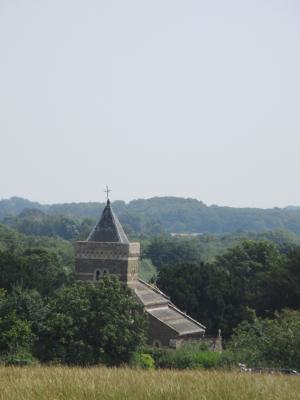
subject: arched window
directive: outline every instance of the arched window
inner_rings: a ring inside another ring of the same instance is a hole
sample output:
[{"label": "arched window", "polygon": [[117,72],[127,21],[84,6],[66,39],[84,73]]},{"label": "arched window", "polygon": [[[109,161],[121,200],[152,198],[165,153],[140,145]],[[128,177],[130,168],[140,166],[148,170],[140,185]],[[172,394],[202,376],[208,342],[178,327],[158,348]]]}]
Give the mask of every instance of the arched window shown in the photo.
[{"label": "arched window", "polygon": [[101,271],[100,270],[96,270],[95,273],[95,280],[98,281],[100,279],[101,275]]},{"label": "arched window", "polygon": [[154,340],[153,343],[153,347],[160,348],[161,346],[161,344],[159,340]]}]

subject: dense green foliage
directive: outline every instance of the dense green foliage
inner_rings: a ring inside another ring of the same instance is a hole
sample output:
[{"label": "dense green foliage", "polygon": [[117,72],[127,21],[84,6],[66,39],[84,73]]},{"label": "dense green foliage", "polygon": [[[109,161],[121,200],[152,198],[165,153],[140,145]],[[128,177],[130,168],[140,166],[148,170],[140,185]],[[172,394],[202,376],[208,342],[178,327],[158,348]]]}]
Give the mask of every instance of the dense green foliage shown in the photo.
[{"label": "dense green foliage", "polygon": [[8,227],[0,223],[0,250],[4,251],[7,250],[11,252],[19,254],[30,249],[41,249],[49,251],[55,254],[61,264],[73,270],[74,260],[74,250],[73,246],[70,242],[57,237],[37,236],[30,236],[21,234],[14,229]]},{"label": "dense green foliage", "polygon": [[228,235],[215,235],[209,234],[198,236],[197,238],[181,237],[173,237],[165,235],[152,238],[142,242],[142,256],[150,258],[155,266],[159,269],[164,265],[174,265],[182,262],[191,263],[200,261],[205,262],[213,262],[217,256],[223,254],[227,249],[237,246],[242,240],[254,240],[256,241],[267,240],[275,244],[278,249],[281,253],[288,253],[300,246],[300,236],[284,230],[278,230],[276,231],[269,231],[258,234],[249,232],[226,234]]},{"label": "dense green foliage", "polygon": [[9,294],[1,292],[0,305],[0,359],[19,359],[25,352],[31,362],[33,354],[39,361],[72,364],[89,365],[99,363],[114,365],[129,361],[136,350],[144,341],[147,326],[143,308],[133,297],[130,290],[119,282],[117,278],[106,276],[95,284],[85,283],[75,283],[57,291],[50,297],[42,298],[38,292],[33,290],[25,290],[18,287]]},{"label": "dense green foliage", "polygon": [[155,366],[158,368],[183,369],[202,369],[219,368],[234,362],[233,359],[229,359],[228,353],[219,353],[211,351],[205,343],[198,344],[192,343],[183,345],[175,351],[171,349],[164,349],[150,348],[143,350],[149,353],[153,358],[155,362]]},{"label": "dense green foliage", "polygon": [[[263,232],[268,230],[285,229],[300,234],[300,209],[293,207],[283,209],[275,208],[271,209],[241,208],[207,206],[199,200],[171,197],[157,197],[145,200],[133,200],[127,204],[122,201],[115,201],[112,206],[129,234],[134,234],[150,236],[158,235],[164,232],[190,233],[194,232],[205,233],[225,233],[241,231]],[[84,231],[84,226],[90,225],[98,219],[104,207],[104,203],[78,203],[47,205],[43,205],[18,198],[0,201],[0,221],[6,218],[7,222],[27,233],[34,234],[61,235],[65,238]],[[29,208],[40,210],[49,216],[41,218],[46,222],[36,220],[38,216],[32,217],[30,232],[29,233],[23,221],[30,215],[21,216],[20,220],[12,218]],[[65,221],[61,222],[54,217],[64,215]],[[84,222],[81,228],[81,224],[83,219],[89,219]],[[49,226],[47,230],[46,219]]]},{"label": "dense green foliage", "polygon": [[40,203],[30,201],[22,198],[17,197],[13,197],[9,199],[4,199],[0,200],[0,220],[9,215],[17,215],[27,208],[33,208],[39,210],[47,210],[48,206],[39,204]]},{"label": "dense green foliage", "polygon": [[35,289],[40,292],[43,296],[48,296],[56,289],[67,283],[69,279],[69,271],[61,265],[56,255],[43,249],[29,249],[20,254],[13,253],[9,250],[3,251],[0,252],[0,287],[10,291],[16,286],[20,285],[25,288],[31,289]]},{"label": "dense green foliage", "polygon": [[300,249],[287,255],[280,253],[276,246],[270,242],[264,241],[243,241],[237,246],[228,250],[222,255],[217,257],[215,262],[210,264],[198,263],[182,263],[161,267],[157,283],[160,289],[170,296],[172,301],[180,308],[205,324],[209,332],[214,333],[221,328],[225,337],[229,337],[234,329],[241,321],[251,319],[254,310],[259,316],[273,315],[276,310],[287,308],[300,309],[299,289],[300,285],[299,275],[300,267]]},{"label": "dense green foliage", "polygon": [[251,322],[242,322],[235,330],[235,332],[227,348],[238,355],[240,360],[250,366],[262,367],[293,368],[300,370],[300,311],[288,311],[286,310],[279,314],[277,312],[274,319],[266,319],[256,318]]},{"label": "dense green foliage", "polygon": [[21,351],[30,350],[32,344],[33,336],[29,324],[26,320],[22,320],[17,317],[15,312],[11,312],[11,313],[4,316],[0,319],[0,354],[15,354]]},{"label": "dense green foliage", "polygon": [[58,236],[67,240],[84,238],[85,239],[95,223],[93,220],[87,219],[81,219],[72,216],[55,214],[51,215],[45,213],[39,210],[33,209],[26,209],[17,216],[8,216],[3,219],[3,223],[13,228],[26,235],[45,236],[53,237]]},{"label": "dense green foliage", "polygon": [[188,369],[205,368],[207,369],[212,368],[216,368],[220,366],[223,366],[222,361],[223,357],[221,354],[211,351],[202,351],[198,352],[193,350],[192,349],[188,351],[185,349],[179,349],[176,351],[169,350],[165,351],[161,351],[160,357],[157,360],[157,364],[159,368],[183,369],[190,368]]},{"label": "dense green foliage", "polygon": [[197,240],[184,240],[162,236],[153,238],[145,251],[145,256],[150,258],[155,266],[159,269],[164,265],[171,265],[184,262],[197,262],[201,258],[200,247],[197,242]]},{"label": "dense green foliage", "polygon": [[46,318],[41,336],[39,350],[39,358],[44,361],[53,361],[71,364],[80,364],[85,365],[89,364],[104,363],[108,365],[115,365],[129,361],[136,348],[143,343],[145,337],[146,321],[142,306],[135,301],[130,290],[119,282],[117,278],[105,276],[95,284],[85,283],[77,283],[56,293],[54,297],[49,301]]},{"label": "dense green foliage", "polygon": [[[106,277],[96,285],[73,283],[74,253],[72,241],[86,238],[101,210],[98,203],[44,206],[17,199],[0,202],[0,215],[6,225],[0,223],[0,359],[14,363],[32,362],[36,359],[43,361],[85,365],[102,362],[108,365],[115,365],[125,362],[144,368],[153,368],[151,356],[159,368],[202,368],[219,367],[242,361],[254,365],[299,368],[299,356],[295,348],[300,348],[296,334],[299,330],[299,313],[292,311],[277,312],[284,309],[300,310],[300,237],[294,233],[283,229],[263,232],[261,226],[289,227],[293,232],[298,232],[296,210],[249,210],[242,216],[236,211],[237,224],[224,222],[226,211],[231,219],[235,210],[207,206],[193,200],[166,198],[134,201],[127,205],[123,202],[115,202],[114,207],[131,239],[141,240],[142,254],[140,265],[140,277],[147,281],[154,280],[178,307],[206,325],[209,333],[214,335],[220,327],[229,349],[222,356],[205,349],[182,349],[178,351],[158,351],[150,354],[136,351],[143,341],[145,332],[145,318],[141,308],[133,299],[129,291],[112,277]],[[229,232],[238,226],[254,232],[236,232],[223,235],[208,233],[193,237],[167,235],[168,231],[196,231],[201,224],[201,231]],[[213,222],[215,212],[222,223],[222,229]],[[255,218],[250,225],[247,221],[242,225],[245,215]],[[259,215],[261,227],[255,226],[256,211]],[[190,209],[195,213],[195,221],[191,222]],[[295,217],[293,223],[288,219],[291,215]]]},{"label": "dense green foliage", "polygon": [[[105,277],[97,285],[73,283],[74,254],[72,244],[61,239],[38,236],[27,236],[0,224],[0,360],[15,364],[30,364],[38,360],[72,364],[77,363],[84,365],[102,362],[110,365],[128,361],[144,338],[145,332],[145,318],[141,307],[133,298],[131,292],[114,278]],[[149,260],[145,272],[152,273],[154,268]]]},{"label": "dense green foliage", "polygon": [[145,353],[138,352],[134,353],[130,361],[130,366],[132,367],[146,369],[154,369],[155,367],[155,362],[153,358],[150,354],[146,353]]}]

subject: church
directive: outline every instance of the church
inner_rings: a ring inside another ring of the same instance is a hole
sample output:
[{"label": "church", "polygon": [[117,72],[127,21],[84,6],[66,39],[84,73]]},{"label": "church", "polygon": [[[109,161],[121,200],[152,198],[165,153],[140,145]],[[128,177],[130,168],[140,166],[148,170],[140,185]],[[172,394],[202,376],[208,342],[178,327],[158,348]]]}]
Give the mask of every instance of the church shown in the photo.
[{"label": "church", "polygon": [[113,210],[109,199],[107,199],[107,203],[103,211],[101,218],[89,235],[86,241],[80,241],[76,242],[75,276],[77,280],[94,282],[98,280],[104,273],[114,274],[118,276],[121,282],[127,285],[131,288],[138,301],[142,303],[147,313],[149,320],[148,344],[152,346],[178,348],[184,341],[201,339],[205,333],[205,326],[178,309],[170,300],[170,299],[155,286],[149,284],[138,278],[138,271],[140,251],[140,243],[130,243],[118,219]]}]

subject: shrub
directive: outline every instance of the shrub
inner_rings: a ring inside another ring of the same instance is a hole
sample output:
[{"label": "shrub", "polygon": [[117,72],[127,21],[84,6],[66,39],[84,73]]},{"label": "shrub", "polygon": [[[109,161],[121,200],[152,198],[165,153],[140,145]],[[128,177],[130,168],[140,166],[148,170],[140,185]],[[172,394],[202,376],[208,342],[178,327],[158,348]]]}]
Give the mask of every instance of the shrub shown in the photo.
[{"label": "shrub", "polygon": [[207,344],[203,343],[187,343],[177,350],[157,348],[144,348],[143,352],[151,355],[155,362],[156,367],[161,368],[181,369],[214,368],[222,367],[224,362],[225,366],[229,363],[223,361],[223,354],[213,352],[209,350]]},{"label": "shrub", "polygon": [[207,351],[203,352],[195,353],[194,359],[195,361],[195,367],[212,368],[216,368],[221,366],[222,364],[222,356],[218,353],[210,351]]},{"label": "shrub", "polygon": [[133,357],[132,357],[130,365],[134,367],[145,369],[154,369],[155,367],[155,363],[153,358],[150,354],[140,353],[134,353]]},{"label": "shrub", "polygon": [[9,354],[4,356],[1,361],[6,365],[10,365],[23,366],[35,365],[39,362],[33,357],[31,353],[24,351],[20,351],[20,352]]},{"label": "shrub", "polygon": [[20,351],[30,351],[32,346],[33,338],[33,334],[31,330],[30,324],[26,320],[22,320],[17,317],[15,310],[14,310],[1,319],[0,315],[0,354],[4,355],[17,353]]},{"label": "shrub", "polygon": [[205,343],[201,342],[197,343],[190,343],[185,344],[180,348],[176,350],[160,348],[143,348],[142,352],[150,355],[154,360],[156,368],[185,369],[198,369],[225,368],[223,367],[229,368],[236,365],[239,361],[236,354],[229,351],[225,351],[222,353],[218,353],[211,351]]},{"label": "shrub", "polygon": [[235,353],[239,357],[239,361],[253,367],[267,367],[300,369],[300,338],[299,334],[300,326],[300,311],[285,310],[276,314],[274,319],[269,319],[255,318],[252,323],[246,322],[241,323],[236,329],[232,338],[228,345],[228,349]]},{"label": "shrub", "polygon": [[222,366],[222,356],[218,353],[210,351],[205,351],[195,352],[184,349],[179,349],[177,350],[166,350],[160,358],[158,366],[162,368],[183,369],[212,368],[216,368]]}]

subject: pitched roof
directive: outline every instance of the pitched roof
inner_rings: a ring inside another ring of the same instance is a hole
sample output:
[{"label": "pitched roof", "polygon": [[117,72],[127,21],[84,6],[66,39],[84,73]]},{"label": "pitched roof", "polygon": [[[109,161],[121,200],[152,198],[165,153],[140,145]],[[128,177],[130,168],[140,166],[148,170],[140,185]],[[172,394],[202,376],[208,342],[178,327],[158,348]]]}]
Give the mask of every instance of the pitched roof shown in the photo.
[{"label": "pitched roof", "polygon": [[176,331],[179,336],[184,336],[184,335],[204,333],[205,331],[205,327],[197,321],[194,320],[190,317],[182,312],[171,304],[167,304],[169,305],[160,307],[147,309],[147,312],[160,321],[175,331]]},{"label": "pitched roof", "polygon": [[145,307],[147,312],[160,321],[171,328],[180,336],[191,334],[203,334],[206,328],[200,323],[181,311],[171,303],[169,298],[157,288],[139,279],[136,283],[134,289],[136,295]]},{"label": "pitched roof", "polygon": [[109,199],[106,206],[103,211],[102,215],[99,221],[93,229],[87,239],[87,241],[102,242],[110,242],[129,243],[128,239],[117,217],[113,211]]},{"label": "pitched roof", "polygon": [[170,299],[157,288],[139,279],[135,284],[134,289],[134,291],[136,295],[140,300],[145,307],[156,306],[165,305],[169,303]]}]

